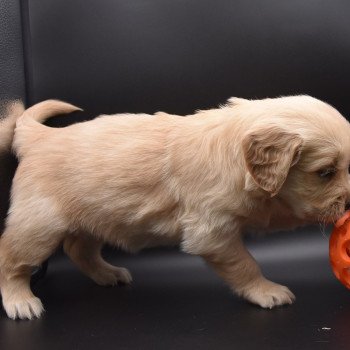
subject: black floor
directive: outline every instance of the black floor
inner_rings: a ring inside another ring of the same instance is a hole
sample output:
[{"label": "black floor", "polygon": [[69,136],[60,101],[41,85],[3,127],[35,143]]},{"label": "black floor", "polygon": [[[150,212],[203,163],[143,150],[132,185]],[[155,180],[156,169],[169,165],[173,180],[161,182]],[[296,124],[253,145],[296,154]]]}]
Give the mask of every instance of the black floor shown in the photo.
[{"label": "black floor", "polygon": [[4,311],[0,311],[0,349],[148,349],[350,349],[350,292],[333,277],[328,261],[328,240],[315,228],[282,235],[254,239],[249,242],[250,250],[260,263],[266,275],[273,280],[289,286],[298,298],[294,305],[273,310],[264,310],[243,301],[232,295],[229,290],[201,259],[180,253],[173,249],[150,250],[135,256],[117,252],[106,251],[107,257],[115,264],[129,268],[135,278],[132,286],[108,288],[99,287],[79,272],[66,257],[59,254],[51,260],[47,276],[35,285],[34,290],[44,303],[46,312],[42,319],[33,321],[12,321],[6,318]]}]

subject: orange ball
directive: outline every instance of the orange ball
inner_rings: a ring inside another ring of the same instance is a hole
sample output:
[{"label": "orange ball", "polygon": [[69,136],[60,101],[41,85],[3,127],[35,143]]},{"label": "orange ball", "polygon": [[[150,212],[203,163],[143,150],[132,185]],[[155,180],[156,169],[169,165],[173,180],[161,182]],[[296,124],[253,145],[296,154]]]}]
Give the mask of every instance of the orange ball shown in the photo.
[{"label": "orange ball", "polygon": [[347,211],[336,223],[331,235],[329,243],[329,252],[330,262],[334,273],[338,280],[346,287],[350,289],[350,211]]}]

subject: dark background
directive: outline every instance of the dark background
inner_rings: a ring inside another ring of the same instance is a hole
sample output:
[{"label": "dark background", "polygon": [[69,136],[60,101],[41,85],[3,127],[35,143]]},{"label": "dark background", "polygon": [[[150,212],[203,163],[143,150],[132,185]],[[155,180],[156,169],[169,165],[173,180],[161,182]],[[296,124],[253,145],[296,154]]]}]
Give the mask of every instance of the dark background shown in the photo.
[{"label": "dark background", "polygon": [[[309,94],[333,104],[346,116],[350,114],[350,104],[348,83],[350,55],[350,2],[343,0],[323,1],[253,0],[249,1],[223,0],[29,0],[0,0],[0,100],[21,98],[29,105],[47,98],[59,98],[82,106],[86,112],[50,121],[50,125],[61,126],[102,113],[164,111],[181,114],[216,106],[232,96],[259,98],[293,94]],[[47,276],[34,286],[35,293],[42,298],[47,312],[41,320],[11,322],[0,310],[0,349],[87,349],[106,348],[131,349],[349,349],[350,293],[334,279],[328,263],[328,229],[323,236],[318,226],[247,241],[250,249],[269,278],[289,286],[298,298],[294,305],[270,311],[253,306],[233,296],[225,285],[199,258],[182,254],[173,249],[150,250],[135,256],[107,249],[105,254],[113,263],[128,267],[134,276],[133,286],[118,288],[100,288],[80,274],[67,258],[59,254],[52,259]],[[13,157],[1,160],[0,185],[1,216],[5,215],[11,176],[15,163]]]},{"label": "dark background", "polygon": [[71,101],[94,113],[139,112],[151,113],[160,110],[181,114],[188,114],[199,108],[208,108],[216,106],[232,96],[259,98],[293,94],[309,94],[332,103],[346,115],[350,110],[350,101],[348,97],[350,68],[349,4],[345,1],[298,0],[294,1],[268,0],[239,1],[235,0],[137,0],[127,1],[105,0],[101,1],[89,0],[33,0],[29,1],[34,89],[31,99],[35,101],[55,97]]}]

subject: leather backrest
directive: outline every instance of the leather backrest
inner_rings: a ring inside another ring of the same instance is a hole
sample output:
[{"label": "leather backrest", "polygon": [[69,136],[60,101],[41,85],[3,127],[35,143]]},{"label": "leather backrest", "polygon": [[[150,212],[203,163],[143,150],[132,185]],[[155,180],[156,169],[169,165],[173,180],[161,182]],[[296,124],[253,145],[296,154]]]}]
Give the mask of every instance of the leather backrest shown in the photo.
[{"label": "leather backrest", "polygon": [[131,0],[29,0],[32,40],[35,101],[53,97],[71,101],[93,112],[154,112],[160,110],[181,114],[190,113],[197,109],[209,108],[224,102],[230,96],[258,98],[292,94],[309,94],[330,102],[347,115],[350,111],[347,79],[350,72],[350,28],[349,24],[350,2],[339,0],[330,1],[280,0],[251,1],[229,0]]},{"label": "leather backrest", "polygon": [[[6,101],[10,101],[15,99],[19,99],[25,102],[26,98],[26,88],[25,57],[23,37],[23,31],[22,10],[20,1],[14,0],[2,0],[0,3],[0,118],[4,117],[4,112],[6,109]],[[16,166],[16,161],[14,157],[10,155],[2,155],[0,161],[0,233],[1,233],[8,206],[9,191],[12,179]]]}]

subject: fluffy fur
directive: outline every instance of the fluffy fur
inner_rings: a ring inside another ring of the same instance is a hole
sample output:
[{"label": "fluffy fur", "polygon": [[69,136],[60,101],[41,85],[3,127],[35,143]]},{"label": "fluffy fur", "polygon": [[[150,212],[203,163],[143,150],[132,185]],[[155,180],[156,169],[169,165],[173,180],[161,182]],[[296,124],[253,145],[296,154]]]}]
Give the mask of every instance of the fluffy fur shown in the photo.
[{"label": "fluffy fur", "polygon": [[[59,101],[46,101],[27,109],[18,120],[13,142],[13,148],[20,161],[13,183],[11,202],[6,228],[0,240],[0,286],[4,308],[10,318],[28,318],[39,317],[43,310],[40,300],[32,294],[29,284],[31,267],[40,264],[63,242],[64,250],[83,272],[99,284],[106,285],[131,282],[131,277],[127,269],[112,266],[102,259],[100,251],[104,241],[134,252],[143,248],[157,245],[180,243],[183,251],[201,256],[217,271],[234,291],[248,300],[265,308],[292,303],[295,297],[288,288],[274,283],[264,278],[256,262],[246,249],[242,241],[242,232],[253,227],[264,230],[291,228],[306,223],[335,221],[343,212],[350,195],[348,167],[350,162],[350,124],[332,107],[316,99],[306,96],[288,97],[250,101],[234,98],[221,108],[198,112],[185,118],[164,113],[104,116],[85,122],[58,129],[46,127],[38,122],[55,114],[68,113],[79,108]],[[14,125],[12,121],[3,131],[8,134],[7,148],[10,144]]]}]

